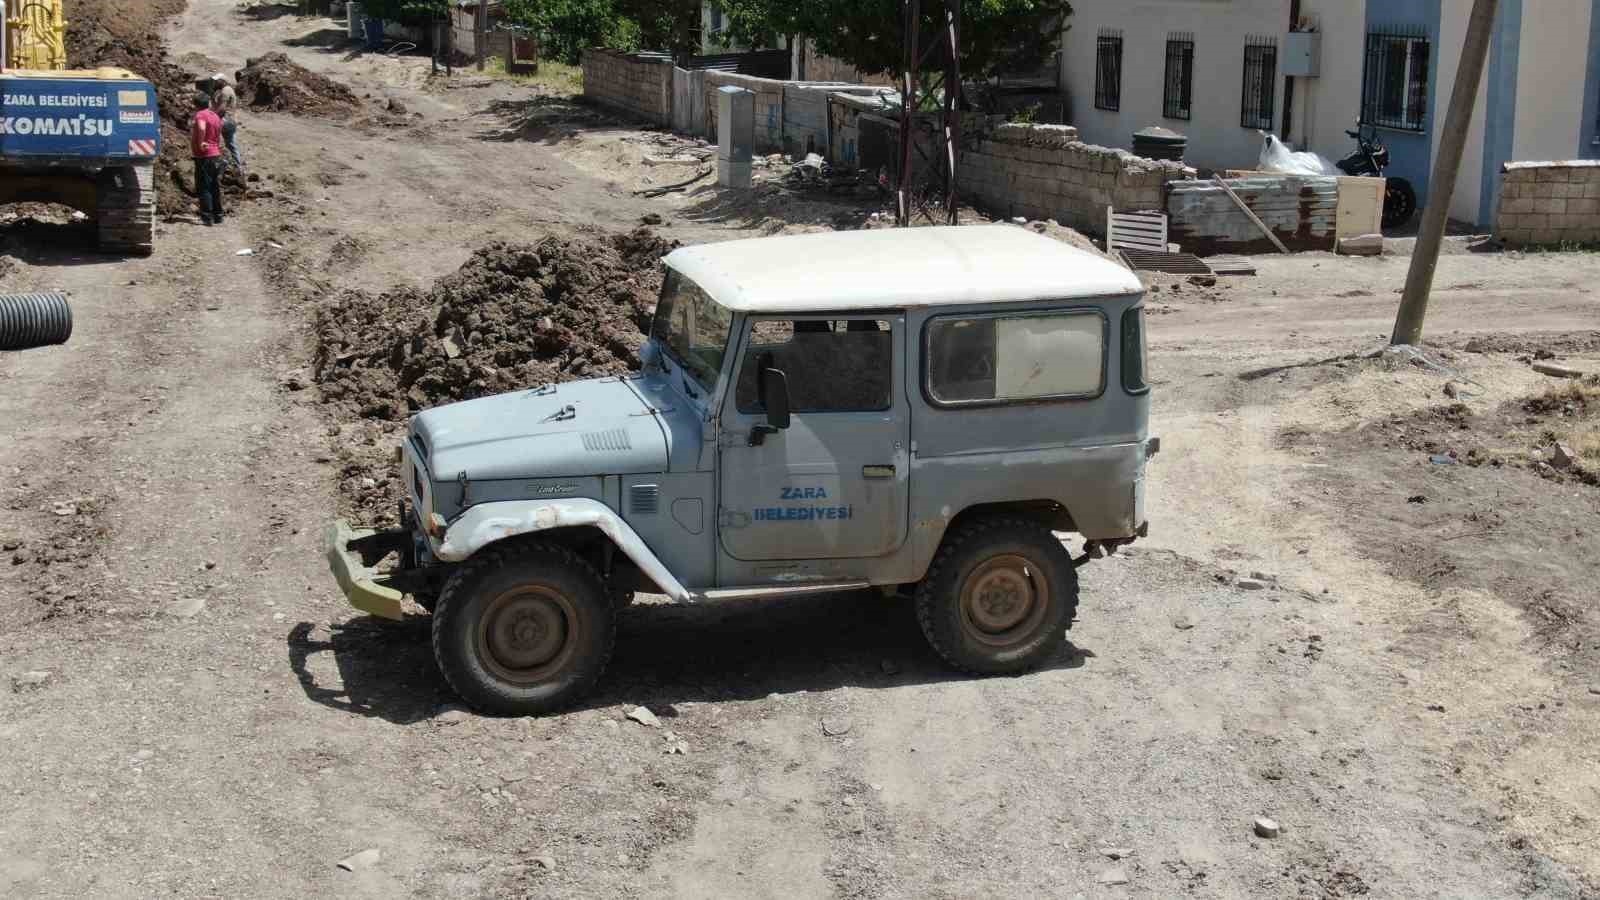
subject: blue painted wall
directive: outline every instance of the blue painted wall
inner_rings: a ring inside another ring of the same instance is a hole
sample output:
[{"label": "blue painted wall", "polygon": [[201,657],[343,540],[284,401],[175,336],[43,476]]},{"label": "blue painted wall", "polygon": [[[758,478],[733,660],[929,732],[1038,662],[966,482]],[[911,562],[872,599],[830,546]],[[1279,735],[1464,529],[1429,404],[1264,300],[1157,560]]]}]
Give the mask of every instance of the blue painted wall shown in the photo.
[{"label": "blue painted wall", "polygon": [[1583,124],[1580,130],[1580,144],[1575,158],[1587,159],[1600,158],[1600,146],[1595,145],[1600,136],[1600,92],[1600,0],[1593,0],[1588,49],[1586,84],[1584,97]]},{"label": "blue painted wall", "polygon": [[1502,164],[1511,160],[1514,148],[1522,22],[1524,0],[1503,0],[1498,10],[1489,63],[1487,90],[1481,190],[1477,225],[1491,227],[1497,215]]},{"label": "blue painted wall", "polygon": [[[1417,193],[1419,208],[1426,205],[1432,162],[1432,133],[1441,90],[1438,77],[1441,0],[1366,0],[1366,24],[1368,29],[1384,25],[1422,26],[1430,36],[1429,80],[1423,130],[1419,132],[1388,129],[1380,129],[1379,138],[1390,149],[1391,163],[1387,174],[1392,177],[1403,177],[1410,181]],[[1365,54],[1365,42],[1360,51]]]}]

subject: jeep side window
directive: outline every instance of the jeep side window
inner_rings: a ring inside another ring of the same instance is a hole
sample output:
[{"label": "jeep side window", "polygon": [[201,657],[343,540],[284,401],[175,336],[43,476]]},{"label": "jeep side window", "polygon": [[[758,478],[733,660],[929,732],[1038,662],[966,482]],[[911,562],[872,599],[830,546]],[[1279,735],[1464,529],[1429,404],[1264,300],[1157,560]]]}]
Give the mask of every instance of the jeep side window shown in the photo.
[{"label": "jeep side window", "polygon": [[757,320],[752,323],[751,333],[736,389],[737,407],[741,413],[764,413],[759,393],[759,371],[763,362],[786,373],[793,413],[876,411],[890,409],[893,362],[892,328],[889,322],[870,318],[842,320]]},{"label": "jeep side window", "polygon": [[1065,312],[934,318],[926,328],[925,381],[928,397],[937,405],[951,405],[1092,397],[1103,392],[1106,320],[1098,311],[1070,310]]}]

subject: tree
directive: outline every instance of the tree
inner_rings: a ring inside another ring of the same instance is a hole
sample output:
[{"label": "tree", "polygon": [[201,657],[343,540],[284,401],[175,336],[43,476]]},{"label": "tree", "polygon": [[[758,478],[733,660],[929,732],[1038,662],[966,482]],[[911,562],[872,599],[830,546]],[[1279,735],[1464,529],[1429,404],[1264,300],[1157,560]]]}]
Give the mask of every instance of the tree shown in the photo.
[{"label": "tree", "polygon": [[[723,0],[734,40],[758,47],[765,35],[802,35],[814,41],[819,53],[844,60],[864,73],[874,75],[900,71],[903,66],[903,0]],[[1061,34],[1072,11],[1070,0],[963,0],[961,29],[962,69],[964,77],[979,78],[1038,69],[1060,46]],[[923,33],[931,37],[944,24],[944,5],[938,0],[922,0]]]},{"label": "tree", "polygon": [[539,34],[542,55],[573,65],[579,63],[582,50],[597,47],[630,50],[639,49],[640,35],[637,21],[625,15],[618,0],[505,0],[506,16],[513,22],[533,29]]},{"label": "tree", "polygon": [[367,0],[363,4],[363,10],[366,15],[375,18],[411,25],[422,25],[441,19],[448,13],[448,0]]}]

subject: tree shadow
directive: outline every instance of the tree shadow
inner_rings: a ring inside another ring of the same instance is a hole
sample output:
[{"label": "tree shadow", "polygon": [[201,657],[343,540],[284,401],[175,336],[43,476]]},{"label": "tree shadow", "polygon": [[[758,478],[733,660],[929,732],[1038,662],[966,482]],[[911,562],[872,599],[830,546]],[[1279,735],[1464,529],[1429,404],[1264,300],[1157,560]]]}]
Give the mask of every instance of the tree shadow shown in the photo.
[{"label": "tree shadow", "polygon": [[612,128],[622,129],[630,126],[570,96],[541,95],[526,99],[494,101],[472,116],[489,120],[487,127],[475,134],[478,140],[498,142],[530,142],[554,146],[569,142],[585,131]]},{"label": "tree shadow", "polygon": [[275,3],[265,3],[243,7],[239,11],[243,17],[259,22],[270,21],[289,16],[300,16],[300,9],[297,4],[277,2]]},{"label": "tree shadow", "polygon": [[860,230],[866,226],[873,213],[882,210],[884,201],[877,197],[853,197],[802,188],[798,189],[769,182],[762,182],[747,190],[708,185],[687,192],[693,202],[676,213],[677,218],[703,224],[719,224],[734,228],[758,230],[775,233],[789,226],[825,226],[837,231]]},{"label": "tree shadow", "polygon": [[[612,661],[594,693],[580,702],[578,709],[607,707],[622,703],[642,704],[667,716],[681,703],[755,701],[774,693],[823,692],[846,686],[874,690],[974,679],[952,670],[927,646],[910,603],[868,591],[829,596],[722,602],[690,606],[643,602],[623,611]],[[405,725],[433,717],[444,704],[458,702],[434,665],[426,617],[411,623],[389,623],[367,618],[334,627],[330,640],[311,639],[312,623],[299,623],[288,636],[288,660],[309,699],[334,709]],[[1078,669],[1096,654],[1068,642],[1044,669]],[[331,653],[343,687],[320,684],[309,663],[319,653]]]},{"label": "tree shadow", "polygon": [[345,30],[336,28],[326,28],[310,32],[301,36],[285,39],[280,42],[284,46],[301,48],[312,47],[330,51],[344,48],[353,41]]}]

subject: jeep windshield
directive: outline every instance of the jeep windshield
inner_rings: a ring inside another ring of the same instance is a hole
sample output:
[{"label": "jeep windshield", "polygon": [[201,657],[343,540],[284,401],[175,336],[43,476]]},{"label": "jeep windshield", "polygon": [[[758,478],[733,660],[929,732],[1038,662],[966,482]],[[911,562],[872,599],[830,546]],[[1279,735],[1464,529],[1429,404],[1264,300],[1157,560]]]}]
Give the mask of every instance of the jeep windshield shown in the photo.
[{"label": "jeep windshield", "polygon": [[731,311],[717,303],[693,281],[669,268],[650,334],[689,377],[698,383],[704,394],[714,386],[722,366],[730,334],[732,315]]}]

